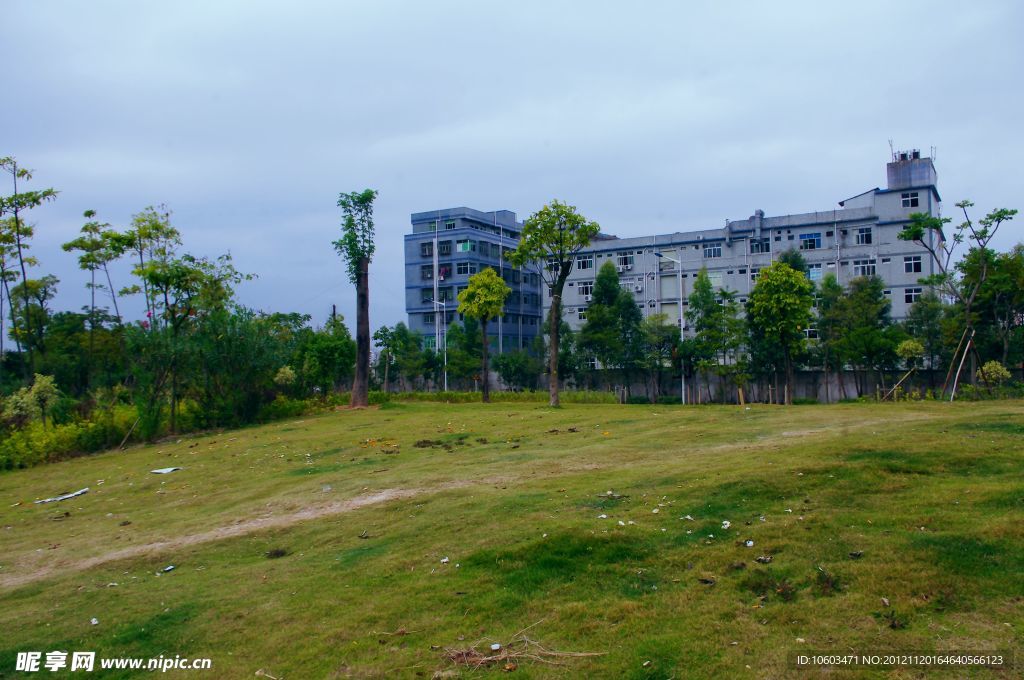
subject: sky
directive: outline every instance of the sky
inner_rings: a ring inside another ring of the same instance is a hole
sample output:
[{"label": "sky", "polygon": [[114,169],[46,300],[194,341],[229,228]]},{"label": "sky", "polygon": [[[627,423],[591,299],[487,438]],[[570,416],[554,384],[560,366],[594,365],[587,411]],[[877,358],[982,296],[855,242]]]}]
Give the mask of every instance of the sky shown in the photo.
[{"label": "sky", "polygon": [[[1023,207],[1018,159],[1024,158],[1021,130],[1024,4],[1016,2],[583,2],[416,2],[112,1],[6,0],[2,6],[0,152],[36,172],[30,188],[55,187],[59,199],[31,212],[39,269],[62,279],[56,309],[78,309],[87,302],[86,275],[60,246],[76,236],[88,208],[119,229],[147,205],[167,204],[188,252],[212,257],[229,252],[239,270],[259,275],[237,289],[239,302],[257,310],[306,313],[322,324],[334,306],[354,326],[355,293],[331,244],[340,235],[339,193],[374,188],[377,251],[371,266],[371,326],[405,321],[402,246],[412,213],[455,206],[514,210],[522,220],[554,198],[569,202],[611,234],[633,236],[715,227],[763,209],[768,216],[831,209],[838,201],[884,183],[890,148],[934,151],[945,215],[955,216],[954,202],[969,197],[978,216],[996,207]],[[1023,240],[1024,217],[1006,228],[994,245],[1005,249]],[[131,284],[128,264],[115,269],[115,287]],[[130,314],[140,314],[139,300],[124,303]]]}]

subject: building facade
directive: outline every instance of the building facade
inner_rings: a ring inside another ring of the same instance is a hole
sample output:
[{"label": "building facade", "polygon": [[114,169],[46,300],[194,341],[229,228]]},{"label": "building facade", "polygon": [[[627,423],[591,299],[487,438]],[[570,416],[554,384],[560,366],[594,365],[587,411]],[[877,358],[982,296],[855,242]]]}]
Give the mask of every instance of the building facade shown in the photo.
[{"label": "building facade", "polygon": [[[897,153],[887,167],[887,188],[875,188],[841,201],[833,210],[767,217],[761,209],[745,220],[730,221],[720,228],[627,238],[601,235],[577,255],[563,294],[563,319],[577,331],[584,323],[597,271],[608,260],[618,269],[620,285],[632,293],[644,316],[663,313],[672,322],[685,324],[685,311],[695,278],[705,268],[715,288],[733,291],[744,304],[761,270],[791,248],[799,252],[808,264],[808,277],[816,283],[832,272],[843,286],[857,276],[876,275],[884,280],[894,320],[904,319],[908,309],[925,291],[919,279],[935,272],[926,249],[897,237],[914,212],[940,216],[941,202],[933,160],[912,151]],[[422,333],[429,348],[443,342],[443,328],[458,317],[456,296],[471,275],[484,266],[494,266],[513,289],[500,325],[495,323],[491,346],[505,350],[530,347],[550,306],[550,291],[536,269],[513,270],[501,255],[516,247],[522,226],[510,211],[480,212],[466,207],[412,214],[412,233],[405,236],[406,304],[410,328]]]},{"label": "building facade", "polygon": [[[876,275],[884,280],[894,320],[904,319],[908,309],[925,291],[918,280],[934,272],[934,266],[923,246],[897,238],[912,212],[940,215],[940,197],[936,188],[936,173],[932,160],[915,151],[897,154],[889,164],[887,188],[875,188],[839,202],[834,210],[769,217],[759,210],[746,220],[730,221],[722,228],[629,238],[606,237],[597,240],[578,254],[563,293],[563,318],[575,330],[583,326],[597,270],[609,260],[619,271],[620,285],[632,293],[644,316],[661,313],[678,325],[681,310],[685,320],[687,301],[698,273],[705,268],[715,288],[734,291],[744,304],[761,270],[789,249],[797,250],[809,265],[808,277],[817,284],[827,272],[835,274],[842,286],[857,276]],[[544,289],[544,309],[550,306],[550,290]]]},{"label": "building facade", "polygon": [[488,266],[495,269],[513,291],[506,300],[504,315],[487,326],[492,350],[502,352],[530,348],[541,329],[542,283],[538,267],[517,268],[510,265],[504,256],[517,247],[522,228],[514,213],[506,210],[487,212],[461,207],[411,214],[412,233],[405,235],[406,310],[409,328],[422,334],[425,348],[444,347],[446,328],[459,318],[457,294],[468,286],[468,278]]}]

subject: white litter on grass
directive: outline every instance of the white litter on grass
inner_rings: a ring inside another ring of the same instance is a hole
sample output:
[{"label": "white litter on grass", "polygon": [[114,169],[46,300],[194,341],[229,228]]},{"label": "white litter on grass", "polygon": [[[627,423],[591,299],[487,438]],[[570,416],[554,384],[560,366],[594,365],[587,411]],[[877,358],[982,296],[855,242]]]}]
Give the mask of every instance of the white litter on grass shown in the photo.
[{"label": "white litter on grass", "polygon": [[617,522],[619,526],[626,526],[625,522],[624,522],[620,520]]},{"label": "white litter on grass", "polygon": [[723,520],[725,521],[722,521],[722,529],[725,530],[729,529],[731,525],[731,522],[727,520]]},{"label": "white litter on grass", "polygon": [[693,517],[690,515],[688,514],[683,517],[679,518],[682,519],[683,519],[691,521],[695,521]]},{"label": "white litter on grass", "polygon": [[659,513],[659,508],[654,508],[652,511],[653,514],[655,514]]},{"label": "white litter on grass", "polygon": [[501,645],[498,643],[493,643],[490,647],[491,651],[498,651],[501,649]]},{"label": "white litter on grass", "polygon": [[629,520],[627,523],[630,525],[635,525],[636,523],[635,521]]},{"label": "white litter on grass", "polygon": [[784,511],[787,513],[791,513],[794,511],[790,508],[788,508]]},{"label": "white litter on grass", "polygon": [[441,564],[448,564],[449,562],[449,558],[447,557],[443,557],[440,561]]},{"label": "white litter on grass", "polygon": [[607,519],[608,516],[605,514],[600,514],[598,517],[598,519]]},{"label": "white litter on grass", "polygon": [[151,473],[158,474],[167,474],[184,469],[180,467],[168,467],[166,468],[162,468],[151,470]]},{"label": "white litter on grass", "polygon": [[89,492],[89,488],[87,487],[77,491],[60,495],[53,497],[34,501],[34,504],[40,504],[54,502],[58,502],[79,496]]},{"label": "white litter on grass", "polygon": [[172,571],[176,568],[175,565],[169,565],[163,569],[162,572],[166,573]]},{"label": "white litter on grass", "polygon": [[91,625],[98,625],[99,623],[98,619],[94,617],[90,621]]},{"label": "white litter on grass", "polygon": [[764,522],[766,522],[766,518],[763,514],[759,517],[759,521]]},{"label": "white litter on grass", "polygon": [[749,539],[745,541],[745,545],[748,549],[754,546],[754,541]]}]

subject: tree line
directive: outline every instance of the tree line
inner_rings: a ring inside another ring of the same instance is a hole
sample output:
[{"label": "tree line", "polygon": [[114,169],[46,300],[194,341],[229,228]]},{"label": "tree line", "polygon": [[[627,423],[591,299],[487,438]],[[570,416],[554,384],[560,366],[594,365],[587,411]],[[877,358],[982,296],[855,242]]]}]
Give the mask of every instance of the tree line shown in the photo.
[{"label": "tree line", "polygon": [[[599,225],[561,201],[553,201],[526,219],[520,242],[508,258],[516,267],[540,261],[553,300],[541,335],[530,348],[489,357],[486,324],[500,314],[509,289],[492,269],[484,268],[459,295],[459,320],[446,329],[444,347],[430,350],[403,322],[371,333],[369,272],[374,252],[373,189],[340,194],[341,234],[334,243],[358,298],[355,339],[339,316],[317,328],[307,314],[259,312],[237,303],[234,288],[255,276],[237,270],[228,254],[212,258],[189,253],[167,207],[145,207],[121,230],[87,209],[79,234],[62,247],[76,255],[90,302],[78,312],[52,308],[59,282],[31,252],[36,229],[28,219],[33,209],[58,198],[57,190],[29,188],[33,175],[11,158],[0,158],[11,192],[0,197],[0,466],[28,464],[56,453],[89,450],[201,428],[230,427],[303,412],[312,401],[366,406],[371,387],[385,391],[439,390],[446,376],[453,390],[479,390],[486,401],[492,367],[507,390],[532,390],[546,377],[550,404],[557,405],[562,387],[627,390],[642,383],[632,397],[653,400],[675,397],[675,380],[687,380],[695,401],[727,400],[754,384],[781,384],[782,401],[791,400],[794,371],[807,367],[855,381],[858,393],[868,393],[867,371],[896,379],[899,371],[966,363],[970,381],[1000,377],[994,365],[1015,366],[1022,362],[1024,247],[1001,253],[988,247],[994,234],[1016,211],[994,211],[975,224],[968,218],[952,230],[953,239],[930,253],[940,265],[927,294],[914,304],[905,323],[893,324],[879,278],[854,279],[844,289],[830,276],[814,286],[798,253],[787,253],[761,272],[744,307],[733,292],[714,289],[705,271],[698,275],[684,314],[689,333],[681,340],[678,325],[661,314],[644,317],[609,265],[599,270],[583,329],[573,333],[562,320],[561,295],[577,254],[599,233]],[[948,220],[916,214],[900,237],[930,245],[928,234],[948,229]],[[143,318],[127,319],[123,312],[126,296],[142,302]],[[130,262],[130,279],[117,281],[115,262]],[[965,242],[968,252],[956,260],[953,251]]]}]

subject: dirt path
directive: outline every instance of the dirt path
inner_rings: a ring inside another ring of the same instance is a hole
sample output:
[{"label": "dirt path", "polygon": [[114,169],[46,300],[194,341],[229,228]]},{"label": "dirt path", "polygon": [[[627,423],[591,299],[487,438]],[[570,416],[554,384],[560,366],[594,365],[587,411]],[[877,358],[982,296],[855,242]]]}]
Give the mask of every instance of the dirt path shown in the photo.
[{"label": "dirt path", "polygon": [[51,577],[58,572],[62,574],[83,571],[111,562],[151,555],[253,533],[268,529],[287,527],[302,522],[345,513],[369,506],[428,493],[433,493],[467,486],[468,482],[456,481],[431,489],[414,488],[408,489],[388,489],[355,497],[347,500],[311,506],[286,514],[264,516],[166,540],[142,544],[75,561],[61,561],[39,567],[28,573],[8,575],[0,575],[0,589],[13,589]]}]

